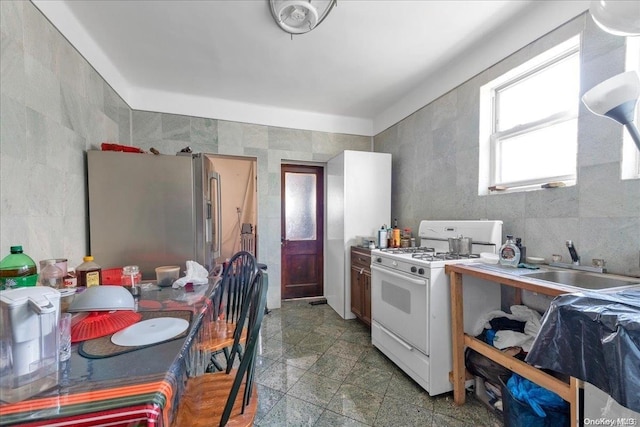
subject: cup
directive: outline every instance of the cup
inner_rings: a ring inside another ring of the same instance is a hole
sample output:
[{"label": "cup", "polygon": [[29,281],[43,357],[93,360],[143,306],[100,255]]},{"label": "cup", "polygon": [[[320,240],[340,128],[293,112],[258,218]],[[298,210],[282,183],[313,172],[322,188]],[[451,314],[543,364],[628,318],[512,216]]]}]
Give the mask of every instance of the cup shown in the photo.
[{"label": "cup", "polygon": [[59,361],[62,362],[70,359],[71,355],[71,329],[72,313],[61,313],[59,323],[59,332],[60,336],[59,351]]},{"label": "cup", "polygon": [[157,285],[161,287],[168,287],[172,285],[174,281],[179,278],[180,266],[162,266],[155,269],[156,275]]},{"label": "cup", "polygon": [[562,260],[562,255],[558,254],[553,254],[552,257],[553,262],[561,262]]}]

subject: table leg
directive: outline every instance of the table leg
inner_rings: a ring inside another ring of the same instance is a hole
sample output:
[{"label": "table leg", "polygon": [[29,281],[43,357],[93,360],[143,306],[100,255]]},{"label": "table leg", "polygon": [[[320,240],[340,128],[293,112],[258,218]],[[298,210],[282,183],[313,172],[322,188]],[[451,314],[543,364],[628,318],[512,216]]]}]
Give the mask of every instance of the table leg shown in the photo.
[{"label": "table leg", "polygon": [[464,351],[464,334],[463,311],[463,297],[462,274],[453,272],[450,275],[451,297],[452,335],[453,373],[452,377],[454,402],[457,406],[465,404],[465,374]]}]

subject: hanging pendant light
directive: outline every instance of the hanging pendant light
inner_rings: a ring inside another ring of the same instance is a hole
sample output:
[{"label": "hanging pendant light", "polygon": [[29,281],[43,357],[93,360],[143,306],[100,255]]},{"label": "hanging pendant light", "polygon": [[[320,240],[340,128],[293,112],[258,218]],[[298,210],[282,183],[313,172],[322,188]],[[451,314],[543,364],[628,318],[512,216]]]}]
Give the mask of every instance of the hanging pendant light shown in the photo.
[{"label": "hanging pendant light", "polygon": [[281,29],[290,34],[303,34],[308,32],[315,28],[324,20],[331,10],[336,4],[338,0],[269,0],[272,16]]},{"label": "hanging pendant light", "polygon": [[609,33],[620,36],[640,36],[640,2],[632,0],[592,0],[589,9],[591,16],[598,26]]}]

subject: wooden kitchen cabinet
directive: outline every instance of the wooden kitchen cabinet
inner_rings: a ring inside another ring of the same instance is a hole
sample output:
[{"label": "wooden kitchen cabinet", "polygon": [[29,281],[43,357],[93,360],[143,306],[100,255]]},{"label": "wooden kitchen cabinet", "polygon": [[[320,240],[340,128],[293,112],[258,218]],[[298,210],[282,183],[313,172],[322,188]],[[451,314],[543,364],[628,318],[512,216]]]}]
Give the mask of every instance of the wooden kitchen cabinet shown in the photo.
[{"label": "wooden kitchen cabinet", "polygon": [[371,327],[371,271],[370,267],[371,261],[371,252],[369,249],[352,246],[351,251],[351,312],[363,322]]}]

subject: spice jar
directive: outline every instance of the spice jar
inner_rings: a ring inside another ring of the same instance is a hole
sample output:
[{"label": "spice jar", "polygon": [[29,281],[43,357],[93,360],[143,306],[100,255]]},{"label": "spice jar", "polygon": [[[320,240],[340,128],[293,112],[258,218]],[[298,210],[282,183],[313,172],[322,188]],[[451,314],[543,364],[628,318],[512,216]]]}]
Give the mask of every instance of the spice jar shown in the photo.
[{"label": "spice jar", "polygon": [[124,286],[133,286],[141,284],[141,274],[137,265],[133,265],[123,267],[121,279],[121,284]]}]

